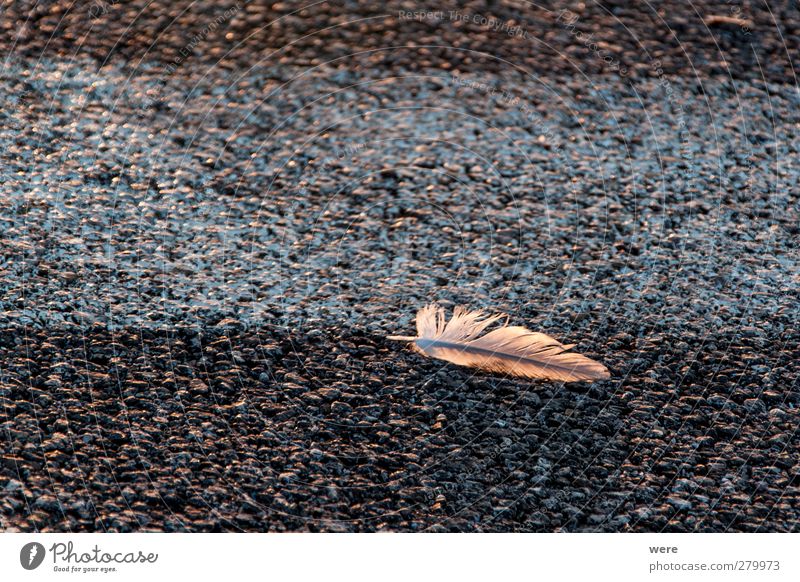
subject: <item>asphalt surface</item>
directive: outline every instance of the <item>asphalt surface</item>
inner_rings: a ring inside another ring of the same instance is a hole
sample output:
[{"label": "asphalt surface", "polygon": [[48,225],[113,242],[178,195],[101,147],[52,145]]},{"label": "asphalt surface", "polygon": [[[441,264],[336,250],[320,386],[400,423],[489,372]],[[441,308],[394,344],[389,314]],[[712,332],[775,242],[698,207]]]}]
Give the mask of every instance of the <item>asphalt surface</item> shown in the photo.
[{"label": "asphalt surface", "polygon": [[[0,7],[0,519],[4,531],[798,531],[800,514],[799,270],[798,128],[800,105],[796,76],[800,15],[789,1],[742,7],[732,2],[574,3],[568,13],[552,3],[470,2],[456,6],[352,3],[97,2],[83,4],[15,2]],[[610,367],[612,379],[592,384],[531,382],[492,376],[426,359],[383,337],[412,332],[415,309],[432,300],[506,312],[513,322],[546,332]]]}]

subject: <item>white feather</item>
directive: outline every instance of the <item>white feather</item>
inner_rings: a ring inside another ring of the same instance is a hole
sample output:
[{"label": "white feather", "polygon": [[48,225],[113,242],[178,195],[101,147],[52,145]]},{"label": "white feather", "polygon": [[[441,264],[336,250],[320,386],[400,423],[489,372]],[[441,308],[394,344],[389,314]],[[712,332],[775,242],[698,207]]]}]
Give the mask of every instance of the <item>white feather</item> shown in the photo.
[{"label": "white feather", "polygon": [[575,345],[564,345],[543,333],[532,332],[523,327],[503,325],[483,335],[484,330],[501,319],[502,315],[488,315],[479,309],[471,311],[463,307],[456,307],[450,320],[446,321],[443,308],[432,304],[419,309],[416,319],[417,337],[389,336],[392,340],[411,341],[417,350],[427,356],[466,366],[523,377],[564,381],[579,381],[605,379],[611,376],[604,365],[580,354],[568,351]]}]

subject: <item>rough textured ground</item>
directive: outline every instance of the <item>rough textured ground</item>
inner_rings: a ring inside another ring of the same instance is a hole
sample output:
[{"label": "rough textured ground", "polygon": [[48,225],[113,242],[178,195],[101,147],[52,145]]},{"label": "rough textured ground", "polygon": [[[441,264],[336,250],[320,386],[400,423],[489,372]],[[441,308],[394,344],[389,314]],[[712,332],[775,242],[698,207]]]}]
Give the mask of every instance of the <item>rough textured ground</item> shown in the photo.
[{"label": "rough textured ground", "polygon": [[[577,20],[550,3],[482,2],[430,6],[441,15],[407,17],[420,4],[317,3],[100,2],[89,3],[15,2],[0,6],[0,374],[0,527],[8,531],[421,531],[797,531],[800,512],[798,174],[800,100],[794,72],[800,17],[788,1],[743,8],[732,2],[570,5]],[[590,385],[537,383],[487,376],[422,358],[382,337],[411,331],[415,309],[433,299],[509,312],[513,320],[550,333],[609,365],[614,378]]]}]

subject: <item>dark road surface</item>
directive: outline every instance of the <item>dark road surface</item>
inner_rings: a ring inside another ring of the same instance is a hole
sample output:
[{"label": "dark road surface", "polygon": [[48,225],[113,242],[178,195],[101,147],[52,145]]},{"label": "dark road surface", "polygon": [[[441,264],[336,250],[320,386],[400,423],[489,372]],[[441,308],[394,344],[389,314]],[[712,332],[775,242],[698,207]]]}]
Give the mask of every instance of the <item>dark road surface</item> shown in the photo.
[{"label": "dark road surface", "polygon": [[[798,192],[800,97],[793,65],[799,55],[800,13],[787,1],[743,7],[734,2],[576,3],[568,6],[505,1],[444,4],[334,2],[311,5],[259,2],[98,2],[13,2],[0,8],[0,526],[10,531],[796,531],[800,517],[800,330],[800,199]],[[411,333],[416,309],[432,300],[510,313],[512,323],[544,331],[607,365],[613,378],[592,385],[508,380],[426,359],[383,337]]]}]

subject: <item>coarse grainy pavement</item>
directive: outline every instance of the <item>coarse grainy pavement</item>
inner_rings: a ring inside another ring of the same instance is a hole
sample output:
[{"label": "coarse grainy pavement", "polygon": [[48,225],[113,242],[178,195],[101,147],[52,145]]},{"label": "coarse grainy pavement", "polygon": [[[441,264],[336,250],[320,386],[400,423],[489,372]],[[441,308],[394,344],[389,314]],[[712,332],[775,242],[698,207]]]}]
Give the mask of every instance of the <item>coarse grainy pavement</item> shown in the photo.
[{"label": "coarse grainy pavement", "polygon": [[[799,531],[800,483],[798,122],[800,101],[795,73],[800,16],[792,2],[573,3],[568,14],[553,2],[374,3],[164,2],[10,2],[0,6],[0,458],[0,529],[16,531]],[[549,333],[610,367],[611,380],[567,385],[502,378],[425,359],[384,336],[412,333],[414,311],[431,300],[506,312],[512,322]]]}]

